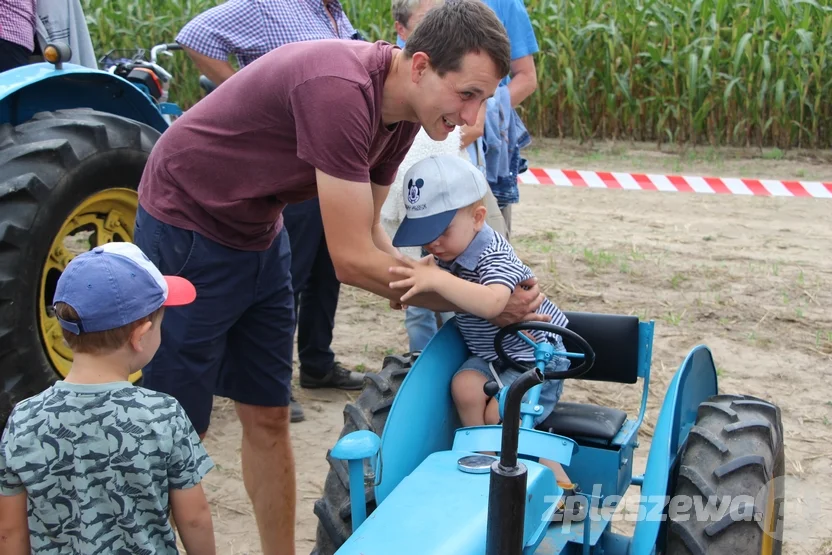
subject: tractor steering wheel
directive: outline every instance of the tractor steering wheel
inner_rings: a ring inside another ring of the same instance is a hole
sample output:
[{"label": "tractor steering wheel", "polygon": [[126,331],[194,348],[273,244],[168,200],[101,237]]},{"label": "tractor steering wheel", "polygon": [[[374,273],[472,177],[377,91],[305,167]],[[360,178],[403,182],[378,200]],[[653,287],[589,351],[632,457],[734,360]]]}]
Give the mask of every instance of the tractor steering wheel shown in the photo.
[{"label": "tractor steering wheel", "polygon": [[534,330],[548,332],[572,339],[581,349],[581,353],[565,352],[567,353],[555,352],[556,355],[571,358],[583,359],[582,363],[576,367],[563,371],[542,372],[546,380],[558,380],[576,378],[588,372],[594,364],[595,354],[592,348],[584,338],[569,329],[549,323],[536,321],[514,323],[501,329],[496,335],[494,341],[495,350],[499,358],[504,364],[521,372],[528,372],[532,367],[521,364],[508,356],[503,347],[504,338],[509,334],[517,333],[518,337],[533,347],[538,355],[539,344],[521,332],[525,330]]}]

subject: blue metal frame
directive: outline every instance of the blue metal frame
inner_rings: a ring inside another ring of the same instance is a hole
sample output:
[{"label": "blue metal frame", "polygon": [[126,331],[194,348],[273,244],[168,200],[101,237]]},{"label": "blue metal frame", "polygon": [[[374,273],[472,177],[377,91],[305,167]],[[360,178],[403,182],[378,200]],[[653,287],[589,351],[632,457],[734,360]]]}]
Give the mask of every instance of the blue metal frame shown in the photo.
[{"label": "blue metal frame", "polygon": [[[647,515],[660,515],[665,507],[657,505],[657,500],[663,500],[668,494],[668,481],[678,453],[695,421],[699,405],[710,397],[718,393],[716,368],[710,349],[702,344],[691,350],[675,374],[667,390],[655,428],[644,476],[640,478],[643,509]],[[630,554],[635,555],[646,555],[654,552],[657,542],[661,539],[660,530],[663,524],[659,518],[646,518],[636,523]]]},{"label": "blue metal frame", "polygon": [[[39,112],[76,108],[88,108],[121,116],[144,123],[163,133],[169,126],[159,107],[153,99],[132,83],[116,75],[103,71],[64,62],[60,70],[50,63],[37,63],[19,67],[0,73],[0,123],[23,124]],[[166,113],[176,114],[175,108],[165,107]]]},{"label": "blue metal frame", "polygon": [[[704,346],[695,347],[680,366],[668,388],[656,426],[645,476],[632,476],[634,450],[638,447],[638,432],[644,420],[649,392],[654,322],[639,322],[638,377],[642,379],[642,396],[638,417],[627,419],[613,439],[607,442],[586,438],[567,438],[521,427],[518,450],[528,471],[524,555],[563,554],[567,553],[650,554],[660,547],[661,517],[662,505],[650,496],[666,496],[671,469],[693,423],[700,403],[717,392],[716,371],[710,351]],[[482,553],[484,549],[488,474],[474,475],[462,472],[455,463],[460,457],[479,452],[498,452],[500,447],[500,426],[461,428],[450,395],[450,378],[469,354],[452,318],[433,338],[406,377],[393,403],[382,438],[378,466],[383,468],[383,477],[375,486],[377,509],[365,520],[360,510],[353,517],[357,530],[337,553],[389,553],[392,545],[396,553]],[[580,484],[593,508],[584,522],[552,522],[553,506],[562,491],[554,482],[552,473],[536,461],[541,457],[562,462],[574,481]],[[639,510],[649,518],[638,522],[632,539],[613,533],[609,526],[615,507],[632,484],[640,487],[645,498]],[[365,476],[357,471],[349,483],[363,494]],[[533,412],[535,399],[529,399],[528,410]],[[364,460],[376,454],[365,450]]]},{"label": "blue metal frame", "polygon": [[450,385],[454,372],[470,356],[453,317],[440,328],[416,360],[405,378],[394,399],[381,438],[381,448],[383,455],[383,479],[375,488],[376,499],[379,504],[430,454],[451,448],[456,431],[461,425],[450,394]]}]

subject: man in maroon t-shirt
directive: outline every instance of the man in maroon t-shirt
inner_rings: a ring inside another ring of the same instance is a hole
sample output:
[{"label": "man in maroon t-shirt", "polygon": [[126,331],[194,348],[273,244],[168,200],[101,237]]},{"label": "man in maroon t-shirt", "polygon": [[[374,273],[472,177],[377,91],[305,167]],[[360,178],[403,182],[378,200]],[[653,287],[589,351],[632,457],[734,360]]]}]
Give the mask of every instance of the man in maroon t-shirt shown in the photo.
[{"label": "man in maroon t-shirt", "polygon": [[[140,186],[135,241],[163,273],[185,276],[197,287],[197,300],[189,306],[167,309],[160,350],[143,372],[146,387],[172,394],[180,401],[201,437],[207,430],[214,394],[234,399],[243,428],[242,457],[244,484],[252,499],[264,553],[293,553],[294,542],[295,491],[294,468],[288,425],[294,320],[289,241],[282,229],[282,207],[318,196],[330,254],[339,280],[396,301],[402,293],[389,288],[396,250],[380,224],[379,212],[398,167],[421,125],[432,138],[443,141],[455,125],[474,124],[480,107],[510,70],[510,49],[506,33],[493,11],[479,1],[453,0],[428,13],[402,50],[385,42],[323,40],[282,45],[242,69],[182,116],[163,134],[151,153]],[[535,285],[528,292],[519,287],[498,323],[504,324],[530,318],[543,299]],[[456,308],[436,294],[422,294],[412,300],[414,305],[445,311]]]}]

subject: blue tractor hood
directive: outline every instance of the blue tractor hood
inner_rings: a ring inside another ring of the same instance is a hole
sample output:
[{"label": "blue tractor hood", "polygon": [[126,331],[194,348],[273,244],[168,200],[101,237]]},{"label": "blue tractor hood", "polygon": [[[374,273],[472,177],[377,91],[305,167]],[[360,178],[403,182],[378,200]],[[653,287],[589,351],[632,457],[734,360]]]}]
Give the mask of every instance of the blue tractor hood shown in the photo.
[{"label": "blue tractor hood", "polygon": [[161,133],[167,129],[168,125],[151,98],[146,95],[127,80],[108,72],[65,62],[60,69],[49,63],[44,62],[22,66],[0,73],[0,122],[18,125],[30,120],[35,113],[78,108],[85,108],[117,115],[149,125]]},{"label": "blue tractor hood", "polygon": [[[436,452],[430,455],[392,491],[389,495],[347,540],[336,553],[340,555],[481,555],[485,552],[487,527],[490,472],[476,474],[458,470],[459,458],[477,453],[456,450]],[[560,491],[550,470],[536,461],[522,460],[528,469],[524,545],[535,544],[541,540],[557,501],[556,493]]]}]

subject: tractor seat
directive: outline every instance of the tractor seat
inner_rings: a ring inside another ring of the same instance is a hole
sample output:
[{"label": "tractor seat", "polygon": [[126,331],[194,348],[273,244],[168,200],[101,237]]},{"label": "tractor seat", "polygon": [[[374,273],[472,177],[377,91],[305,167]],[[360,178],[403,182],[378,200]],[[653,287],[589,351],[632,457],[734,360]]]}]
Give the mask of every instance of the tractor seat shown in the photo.
[{"label": "tractor seat", "polygon": [[599,406],[591,404],[584,404],[564,402],[559,402],[547,419],[537,426],[536,429],[564,436],[573,439],[580,437],[584,438],[600,440],[608,442],[612,440],[621,428],[626,419],[626,413],[619,409]]}]

